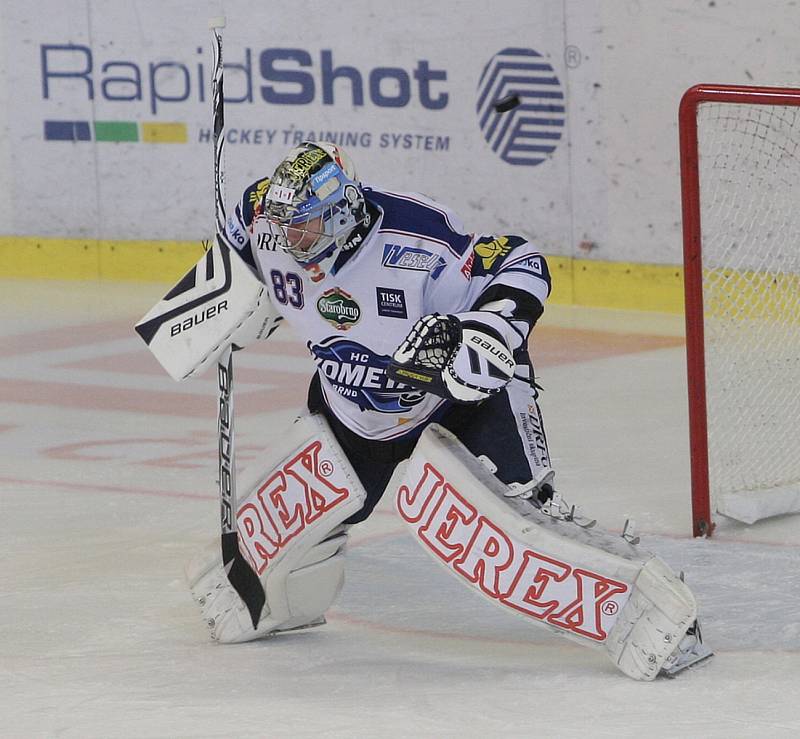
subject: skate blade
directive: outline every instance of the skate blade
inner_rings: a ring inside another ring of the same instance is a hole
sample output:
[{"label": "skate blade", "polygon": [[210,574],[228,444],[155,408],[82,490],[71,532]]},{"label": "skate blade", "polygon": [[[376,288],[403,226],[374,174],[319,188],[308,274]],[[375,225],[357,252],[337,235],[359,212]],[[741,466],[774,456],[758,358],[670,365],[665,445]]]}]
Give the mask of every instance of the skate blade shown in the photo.
[{"label": "skate blade", "polygon": [[671,678],[675,677],[686,669],[697,665],[708,660],[715,653],[703,644],[699,644],[694,647],[693,651],[682,655],[671,667],[662,668],[659,674],[664,677]]},{"label": "skate blade", "polygon": [[288,628],[279,629],[270,633],[273,635],[298,632],[314,628],[325,625],[327,622],[324,616],[322,616],[308,623]]}]

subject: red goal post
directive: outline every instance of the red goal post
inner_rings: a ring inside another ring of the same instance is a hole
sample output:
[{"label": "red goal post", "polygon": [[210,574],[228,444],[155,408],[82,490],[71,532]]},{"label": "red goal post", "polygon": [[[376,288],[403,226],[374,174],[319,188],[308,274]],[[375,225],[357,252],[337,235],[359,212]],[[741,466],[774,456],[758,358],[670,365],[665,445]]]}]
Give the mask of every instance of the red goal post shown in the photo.
[{"label": "red goal post", "polygon": [[800,396],[800,217],[793,216],[800,204],[800,89],[704,84],[686,90],[679,107],[679,123],[683,232],[693,531],[694,536],[712,535],[715,511],[749,523],[766,516],[800,511],[800,406],[794,407],[794,395]]}]

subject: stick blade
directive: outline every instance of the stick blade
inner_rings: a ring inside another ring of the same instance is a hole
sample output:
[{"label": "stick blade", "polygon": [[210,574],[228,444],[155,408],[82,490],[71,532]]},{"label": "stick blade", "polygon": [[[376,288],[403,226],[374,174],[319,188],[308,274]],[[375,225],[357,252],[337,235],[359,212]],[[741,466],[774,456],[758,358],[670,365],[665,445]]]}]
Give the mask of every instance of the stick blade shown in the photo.
[{"label": "stick blade", "polygon": [[234,532],[222,534],[221,539],[223,562],[229,581],[247,607],[253,623],[253,629],[257,628],[266,599],[265,592],[258,576],[243,557],[239,549],[238,534]]}]

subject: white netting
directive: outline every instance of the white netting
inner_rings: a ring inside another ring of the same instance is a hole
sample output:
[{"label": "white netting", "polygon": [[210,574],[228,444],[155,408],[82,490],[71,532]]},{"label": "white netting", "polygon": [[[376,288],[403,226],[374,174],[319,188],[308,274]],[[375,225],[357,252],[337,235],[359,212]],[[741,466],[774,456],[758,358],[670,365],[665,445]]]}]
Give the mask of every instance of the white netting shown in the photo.
[{"label": "white netting", "polygon": [[722,513],[721,498],[729,493],[791,487],[800,480],[800,148],[800,110],[794,107],[704,103],[698,109],[703,276],[710,481],[712,495]]}]

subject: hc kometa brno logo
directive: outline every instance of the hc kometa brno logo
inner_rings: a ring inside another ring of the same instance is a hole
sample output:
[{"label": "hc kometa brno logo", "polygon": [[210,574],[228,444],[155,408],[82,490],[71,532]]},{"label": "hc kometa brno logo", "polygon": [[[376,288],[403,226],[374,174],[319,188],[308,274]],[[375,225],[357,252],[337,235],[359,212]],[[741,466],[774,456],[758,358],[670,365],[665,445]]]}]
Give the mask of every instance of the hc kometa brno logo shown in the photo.
[{"label": "hc kometa brno logo", "polygon": [[[564,91],[551,65],[536,50],[521,48],[506,48],[494,55],[485,67],[478,83],[476,108],[482,133],[493,151],[504,161],[513,165],[535,166],[543,162],[554,152],[563,132],[565,117]],[[500,112],[494,108],[497,102],[514,95],[520,100],[514,107]]]}]

